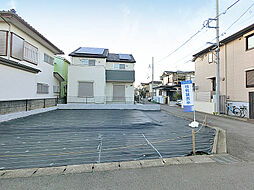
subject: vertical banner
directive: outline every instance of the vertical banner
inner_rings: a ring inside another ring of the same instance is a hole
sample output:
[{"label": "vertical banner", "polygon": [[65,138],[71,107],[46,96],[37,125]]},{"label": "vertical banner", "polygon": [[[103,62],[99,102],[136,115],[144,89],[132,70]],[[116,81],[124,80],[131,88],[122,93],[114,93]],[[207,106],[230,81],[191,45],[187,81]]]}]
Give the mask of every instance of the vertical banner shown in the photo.
[{"label": "vertical banner", "polygon": [[181,84],[182,95],[183,105],[183,111],[186,112],[193,112],[194,110],[193,92],[193,87],[192,82],[191,80],[187,81],[182,81]]}]

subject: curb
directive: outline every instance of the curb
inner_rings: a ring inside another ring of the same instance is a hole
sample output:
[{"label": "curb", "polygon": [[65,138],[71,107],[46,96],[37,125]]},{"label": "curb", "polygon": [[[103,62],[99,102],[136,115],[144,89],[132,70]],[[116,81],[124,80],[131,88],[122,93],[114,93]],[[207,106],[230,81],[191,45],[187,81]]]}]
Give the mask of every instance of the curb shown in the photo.
[{"label": "curb", "polygon": [[62,175],[70,174],[87,173],[97,172],[121,170],[130,169],[146,168],[151,167],[161,167],[173,165],[188,164],[193,164],[212,163],[217,162],[212,159],[212,155],[195,155],[197,156],[179,157],[165,158],[161,159],[141,160],[134,161],[120,162],[98,163],[94,164],[90,164],[72,165],[55,167],[37,168],[18,169],[14,170],[4,170],[0,171],[0,179],[15,178],[23,178],[39,176]]},{"label": "curb", "polygon": [[[207,125],[205,126],[216,130],[216,135],[215,133],[214,141],[212,149],[212,154],[227,154],[226,137],[226,130],[225,130],[221,128],[209,125]],[[162,110],[176,117],[177,117],[190,121],[192,121],[193,120],[179,115],[178,115],[167,110],[162,108],[161,110]],[[202,121],[198,120],[196,120],[200,123],[202,123]]]}]

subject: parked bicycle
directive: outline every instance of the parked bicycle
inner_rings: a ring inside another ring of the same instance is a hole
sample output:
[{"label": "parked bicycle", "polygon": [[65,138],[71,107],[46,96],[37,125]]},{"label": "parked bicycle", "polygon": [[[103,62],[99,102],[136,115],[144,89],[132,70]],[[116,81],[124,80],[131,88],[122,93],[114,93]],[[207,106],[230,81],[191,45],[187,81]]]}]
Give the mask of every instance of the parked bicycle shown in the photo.
[{"label": "parked bicycle", "polygon": [[241,110],[235,106],[230,106],[230,104],[225,104],[227,109],[227,115],[229,115],[229,111],[231,111],[235,116],[240,117],[241,117],[242,113],[241,115]]},{"label": "parked bicycle", "polygon": [[248,114],[247,107],[243,105],[243,106],[240,107],[241,113],[241,117],[243,118],[248,116]]}]

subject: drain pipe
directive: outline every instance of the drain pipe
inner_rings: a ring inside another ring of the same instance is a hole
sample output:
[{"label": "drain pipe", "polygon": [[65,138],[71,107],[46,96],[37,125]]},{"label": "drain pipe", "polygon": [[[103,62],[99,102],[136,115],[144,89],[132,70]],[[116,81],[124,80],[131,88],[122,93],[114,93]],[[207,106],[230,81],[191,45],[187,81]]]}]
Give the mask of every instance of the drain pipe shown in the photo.
[{"label": "drain pipe", "polygon": [[11,43],[10,45],[11,33],[11,27],[10,23],[7,22],[4,17],[0,14],[0,16],[6,24],[8,24],[9,27],[8,32],[8,36],[7,51],[7,57],[9,61],[10,58],[10,47]]}]

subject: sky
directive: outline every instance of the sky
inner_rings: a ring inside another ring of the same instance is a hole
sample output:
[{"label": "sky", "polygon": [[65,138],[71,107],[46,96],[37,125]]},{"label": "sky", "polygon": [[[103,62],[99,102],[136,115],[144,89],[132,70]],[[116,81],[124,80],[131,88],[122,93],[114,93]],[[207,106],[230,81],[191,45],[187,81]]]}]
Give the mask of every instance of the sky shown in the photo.
[{"label": "sky", "polygon": [[[163,71],[171,71],[181,70],[186,71],[195,70],[195,65],[191,61],[192,55],[200,51],[208,46],[207,42],[211,42],[216,36],[216,31],[212,28],[205,28],[188,42],[187,44],[174,53],[169,56],[168,55],[180,46],[194,34],[201,29],[206,19],[216,17],[216,0],[119,0],[42,0],[38,1],[32,0],[0,0],[0,10],[7,10],[14,8],[21,17],[36,29],[54,44],[66,53],[63,56],[70,60],[68,54],[80,47],[91,47],[108,48],[111,53],[121,53],[132,54],[136,61],[135,67],[136,75],[135,87],[141,82],[148,82],[152,80],[151,75],[151,66],[152,58],[154,56],[155,80],[158,80]],[[239,18],[254,2],[251,0],[240,0],[237,4],[230,9],[224,14],[219,17],[220,27],[221,39],[222,39],[254,23],[254,6],[250,9],[228,30],[226,29]],[[219,9],[221,13],[237,0],[219,0]],[[210,25],[215,27],[215,21]]]}]

